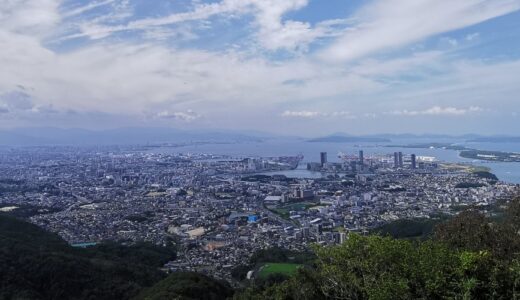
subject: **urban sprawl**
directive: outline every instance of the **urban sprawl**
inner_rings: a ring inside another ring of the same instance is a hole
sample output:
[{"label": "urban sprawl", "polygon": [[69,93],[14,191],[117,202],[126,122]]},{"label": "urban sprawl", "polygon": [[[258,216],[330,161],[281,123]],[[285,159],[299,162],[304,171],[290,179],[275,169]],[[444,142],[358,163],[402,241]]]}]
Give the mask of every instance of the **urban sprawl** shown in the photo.
[{"label": "urban sprawl", "polygon": [[168,270],[190,270],[204,273],[232,282],[231,271],[236,266],[246,264],[253,253],[260,249],[275,247],[301,251],[315,244],[340,244],[353,232],[364,234],[381,225],[399,219],[429,218],[444,214],[452,214],[467,206],[489,206],[512,195],[518,187],[472,172],[472,166],[448,164],[431,158],[397,152],[386,155],[365,156],[363,152],[348,154],[339,153],[342,163],[328,162],[327,153],[319,153],[320,161],[306,164],[307,172],[320,172],[324,175],[319,179],[299,178],[275,174],[301,168],[303,157],[237,157],[207,154],[175,154],[161,153],[155,148],[142,146],[108,147],[30,147],[0,149],[0,210],[23,213],[33,223],[58,234],[73,245],[83,247],[108,240],[129,243],[146,241],[161,245],[176,244],[179,250],[178,258],[164,266]]}]

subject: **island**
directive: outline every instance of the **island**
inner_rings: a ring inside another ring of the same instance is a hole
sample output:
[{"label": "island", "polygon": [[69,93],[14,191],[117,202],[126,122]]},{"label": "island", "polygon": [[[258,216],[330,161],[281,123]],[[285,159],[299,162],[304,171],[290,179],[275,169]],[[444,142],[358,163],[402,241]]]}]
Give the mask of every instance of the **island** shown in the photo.
[{"label": "island", "polygon": [[468,149],[460,152],[460,156],[464,158],[500,162],[520,162],[520,153],[508,152],[494,151],[476,150],[472,149]]},{"label": "island", "polygon": [[347,136],[333,135],[334,136],[329,136],[311,139],[307,141],[310,142],[314,142],[337,143],[355,143],[364,142],[371,143],[369,142],[376,143],[384,143],[392,141],[390,140],[385,138],[373,137],[351,136]]},{"label": "island", "polygon": [[460,151],[459,155],[464,158],[471,159],[487,161],[500,162],[520,162],[520,153],[510,152],[495,151],[481,150],[476,149],[468,148],[464,146],[450,143],[418,143],[420,144],[398,145],[388,145],[385,147],[394,148],[399,148],[422,149],[440,149]]},{"label": "island", "polygon": [[422,149],[438,149],[455,150],[460,151],[469,149],[463,146],[450,143],[417,143],[419,144],[399,145],[388,145],[385,147],[394,148],[401,148]]}]

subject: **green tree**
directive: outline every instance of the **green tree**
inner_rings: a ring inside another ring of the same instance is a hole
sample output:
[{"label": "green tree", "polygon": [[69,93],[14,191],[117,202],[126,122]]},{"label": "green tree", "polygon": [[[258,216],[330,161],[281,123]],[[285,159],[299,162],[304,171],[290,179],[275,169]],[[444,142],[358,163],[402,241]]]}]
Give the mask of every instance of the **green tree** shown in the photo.
[{"label": "green tree", "polygon": [[463,249],[477,251],[491,249],[495,242],[495,234],[490,222],[483,214],[478,211],[470,209],[462,212],[450,220],[444,223],[438,225],[435,231],[435,239],[446,243],[449,245],[458,249]]},{"label": "green tree", "polygon": [[180,272],[178,273],[174,273],[152,287],[145,290],[136,297],[135,300],[168,300],[172,299],[187,300],[195,299],[202,300],[216,300],[225,299],[233,296],[233,291],[227,283],[221,282],[201,274],[184,272]]}]

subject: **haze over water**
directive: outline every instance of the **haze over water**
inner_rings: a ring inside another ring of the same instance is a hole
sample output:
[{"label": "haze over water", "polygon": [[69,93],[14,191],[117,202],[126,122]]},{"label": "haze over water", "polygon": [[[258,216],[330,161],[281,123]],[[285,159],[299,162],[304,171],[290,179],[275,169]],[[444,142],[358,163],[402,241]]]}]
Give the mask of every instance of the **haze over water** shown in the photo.
[{"label": "haze over water", "polygon": [[[491,162],[468,159],[460,157],[458,151],[439,149],[405,148],[386,147],[385,145],[405,145],[417,143],[438,142],[421,139],[394,140],[388,143],[315,143],[300,139],[292,139],[288,140],[276,139],[263,142],[251,143],[209,144],[195,145],[173,148],[157,148],[152,151],[183,153],[200,153],[226,155],[241,157],[250,157],[288,156],[300,154],[304,154],[304,159],[297,170],[281,172],[274,174],[283,174],[289,177],[307,177],[311,178],[322,177],[321,173],[305,171],[305,162],[319,162],[319,152],[327,152],[329,162],[340,162],[339,152],[355,155],[362,149],[367,157],[373,154],[384,155],[399,151],[405,154],[415,154],[419,156],[435,156],[439,161],[455,163],[470,163],[476,166],[489,167],[494,174],[502,181],[520,184],[520,163],[508,162]],[[489,150],[511,152],[520,152],[520,143],[459,143],[465,146],[481,150]]]}]

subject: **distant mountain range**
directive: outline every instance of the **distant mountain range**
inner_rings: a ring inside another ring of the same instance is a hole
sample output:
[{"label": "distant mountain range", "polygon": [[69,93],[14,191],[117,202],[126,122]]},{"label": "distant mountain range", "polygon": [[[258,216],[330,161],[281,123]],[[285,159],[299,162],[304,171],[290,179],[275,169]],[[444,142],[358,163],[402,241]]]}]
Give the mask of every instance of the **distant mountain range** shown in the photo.
[{"label": "distant mountain range", "polygon": [[375,134],[361,135],[357,136],[342,132],[339,132],[328,135],[329,136],[356,137],[368,138],[372,138],[391,139],[389,140],[398,139],[454,139],[465,140],[479,138],[484,137],[483,135],[473,134],[456,135],[442,134],[417,134],[403,133],[397,134],[387,133]]},{"label": "distant mountain range", "polygon": [[94,130],[78,129],[42,128],[16,128],[18,129],[0,130],[0,145],[21,146],[44,145],[118,145],[172,143],[203,142],[229,143],[238,142],[260,142],[269,136],[266,134],[254,132],[250,134],[241,132],[227,131],[192,131],[167,128],[122,128],[98,131]]},{"label": "distant mountain range", "polygon": [[397,140],[416,139],[426,140],[430,142],[442,141],[473,142],[505,143],[512,142],[520,142],[520,137],[504,136],[486,136],[471,134],[457,136],[438,134],[425,134],[421,135],[411,134],[378,134],[357,136],[340,132],[325,136],[308,139],[294,136],[283,136],[265,132],[241,130],[187,130],[159,127],[155,128],[142,127],[99,130],[91,130],[75,128],[65,129],[50,127],[40,128],[21,128],[0,130],[0,146],[25,146],[48,145],[129,145],[160,144],[205,143],[228,143],[261,142],[272,139],[289,139],[303,140],[308,142],[345,143],[361,143],[365,142],[386,143]]},{"label": "distant mountain range", "polygon": [[337,143],[342,143],[363,142],[390,142],[391,140],[389,139],[377,137],[373,137],[353,136],[349,136],[331,135],[333,136],[329,136],[318,138],[316,138],[308,140],[308,142],[316,142]]},{"label": "distant mountain range", "polygon": [[520,143],[520,137],[500,136],[497,136],[493,137],[478,137],[467,141],[470,142],[491,143]]},{"label": "distant mountain range", "polygon": [[437,134],[380,134],[357,136],[351,135],[344,133],[334,133],[334,134],[322,137],[314,138],[306,140],[310,142],[345,143],[368,142],[381,143],[390,142],[394,140],[416,140],[441,141],[471,142],[494,143],[520,143],[520,137],[508,136],[486,136],[474,134],[457,135]]}]

